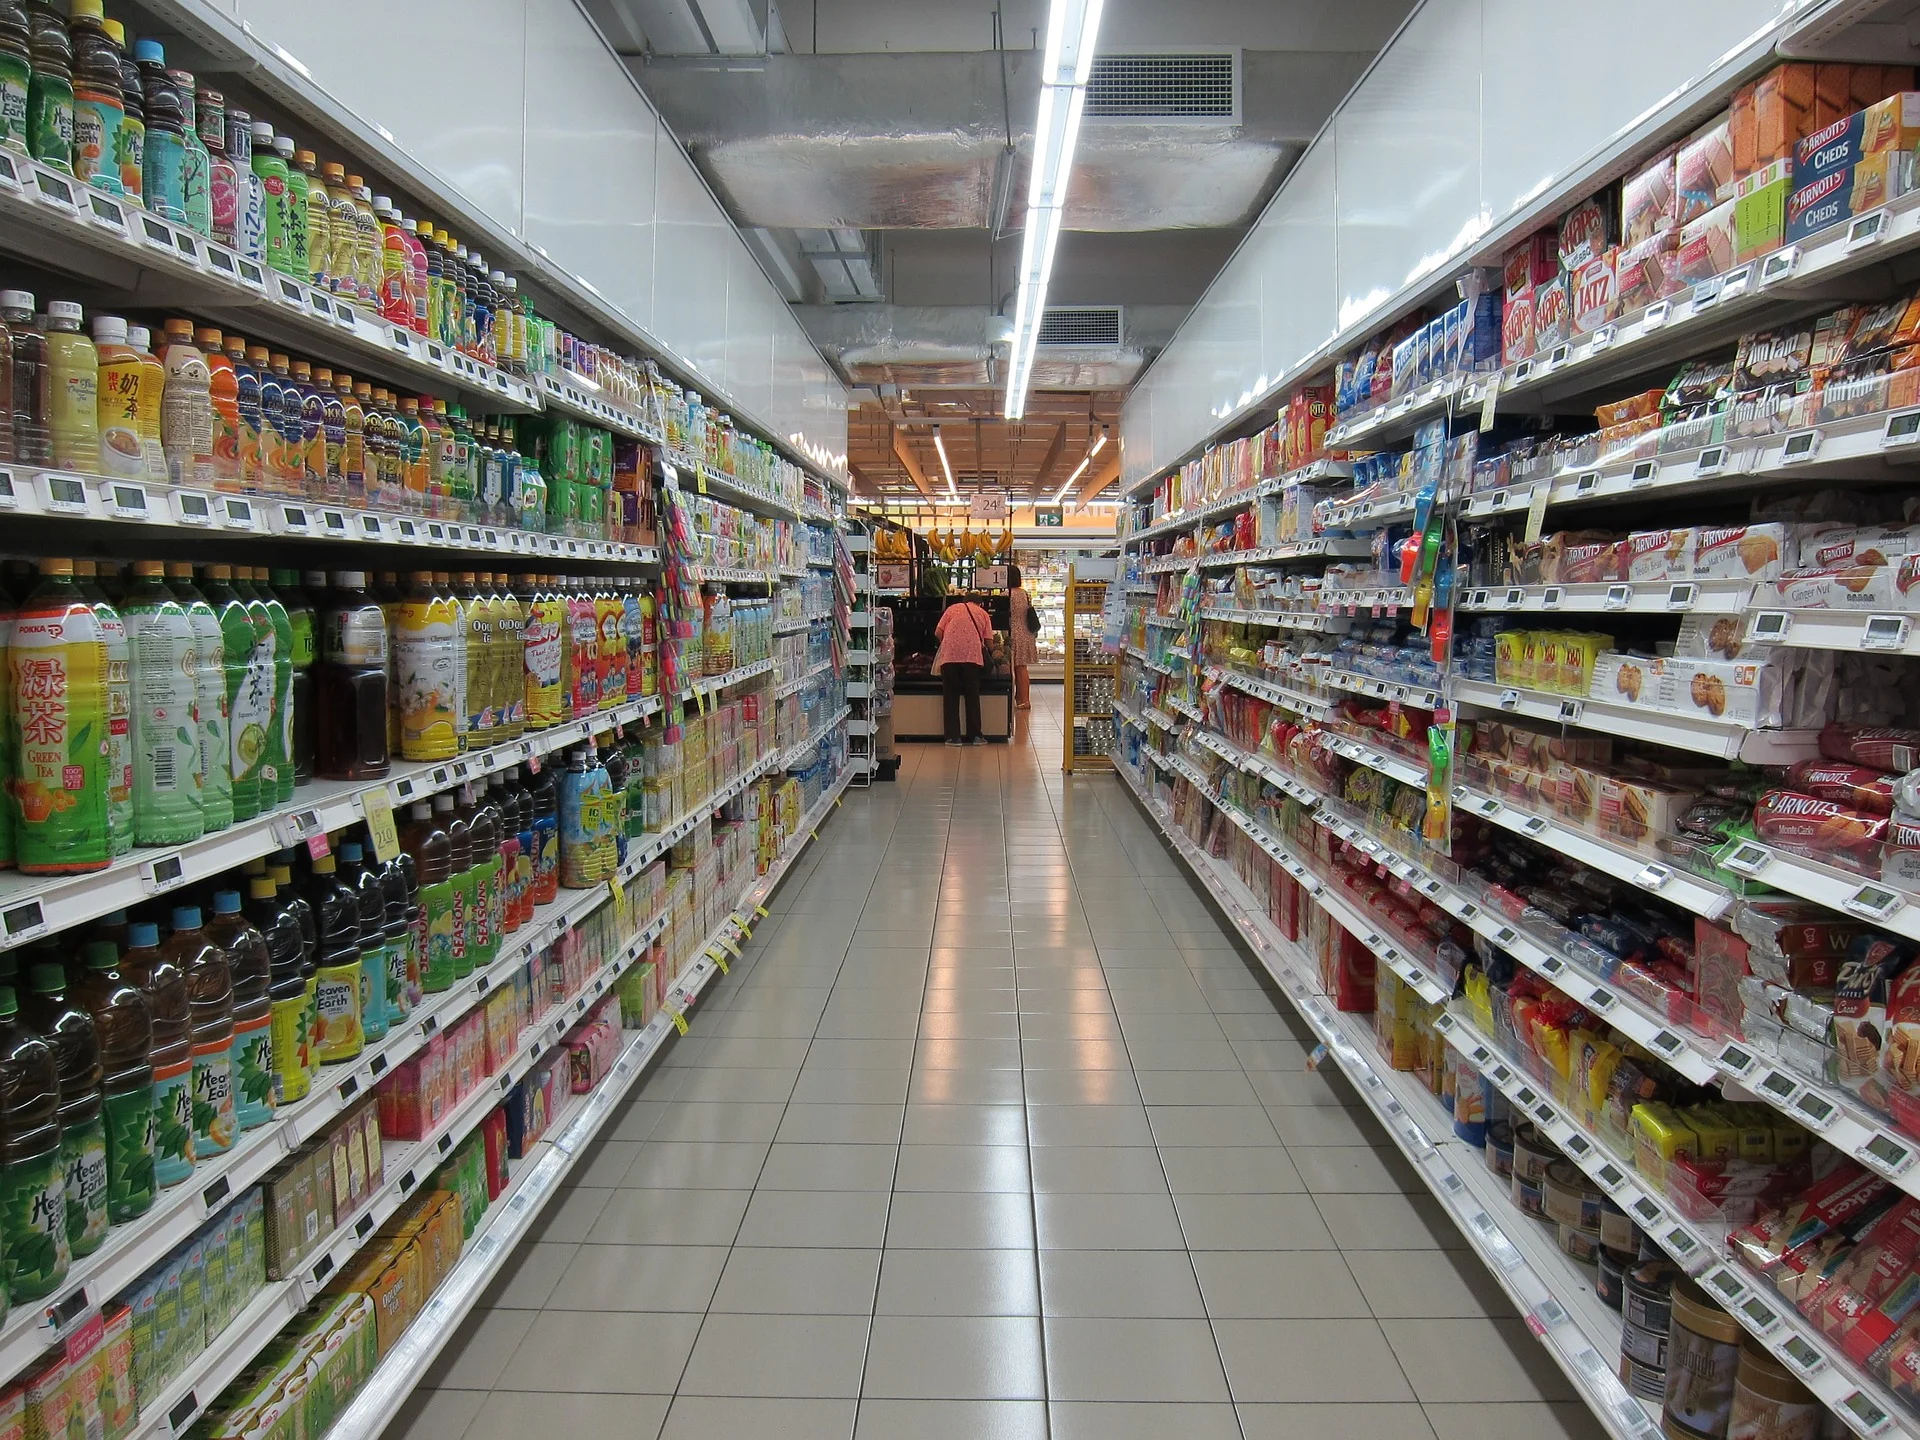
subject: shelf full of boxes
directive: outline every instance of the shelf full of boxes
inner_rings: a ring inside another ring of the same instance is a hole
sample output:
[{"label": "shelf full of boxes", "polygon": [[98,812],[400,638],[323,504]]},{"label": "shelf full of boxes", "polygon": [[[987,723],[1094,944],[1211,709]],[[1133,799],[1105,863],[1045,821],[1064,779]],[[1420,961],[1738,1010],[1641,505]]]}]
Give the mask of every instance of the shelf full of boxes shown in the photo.
[{"label": "shelf full of boxes", "polygon": [[[54,1080],[47,1026],[96,1035],[106,1069],[61,1073],[39,1208],[0,1227],[9,1305],[0,1321],[0,1416],[35,1433],[182,1435],[196,1425],[265,1426],[297,1409],[301,1433],[375,1434],[529,1227],[559,1180],[749,932],[758,907],[847,787],[844,478],[701,401],[637,333],[524,246],[509,278],[445,234],[485,229],[456,195],[317,91],[227,18],[163,0],[139,12],[256,63],[221,77],[223,97],[167,71],[162,105],[195,106],[214,194],[265,195],[272,132],[292,129],[343,166],[292,164],[310,208],[276,226],[273,252],[247,249],[244,216],[148,208],[129,178],[0,134],[7,362],[41,365],[61,395],[96,394],[96,413],[9,408],[0,430],[0,504],[21,526],[5,572],[14,704],[35,706],[30,726],[9,715],[0,944],[15,1068]],[[49,771],[44,734],[116,737]],[[197,657],[170,689],[144,658],[154,646]],[[57,676],[82,659],[108,677],[96,695],[67,691]],[[199,404],[208,425],[147,431],[151,415]],[[191,983],[198,1030],[159,1023]],[[421,282],[381,285],[383,243]],[[66,648],[31,649],[49,617],[67,621]],[[433,687],[459,644],[465,686]]]},{"label": "shelf full of boxes", "polygon": [[1068,734],[1062,749],[1064,771],[1106,768],[1113,741],[1116,657],[1106,652],[1102,623],[1115,575],[1114,561],[1082,560],[1068,564],[1065,602],[1064,665]]},{"label": "shelf full of boxes", "polygon": [[1895,1238],[1920,1222],[1920,1089],[1906,1060],[1920,1014],[1920,745],[1913,576],[1920,575],[1920,386],[1919,96],[1906,68],[1769,62],[1724,96],[1723,111],[1664,142],[1543,231],[1499,237],[1498,265],[1460,271],[1452,303],[1357,340],[1328,372],[1287,378],[1277,421],[1133,486],[1123,524],[1129,615],[1116,688],[1116,765],[1263,955],[1289,955],[1312,973],[1288,989],[1372,1104],[1402,1088],[1434,1149],[1465,1143],[1476,1177],[1420,1170],[1505,1283],[1482,1220],[1502,1234],[1606,1363],[1555,1350],[1571,1379],[1615,1434],[1658,1426],[1668,1399],[1648,1298],[1724,1326],[1739,1372],[1799,1387],[1860,1435],[1920,1434],[1920,1328],[1899,1296],[1913,1257]]}]

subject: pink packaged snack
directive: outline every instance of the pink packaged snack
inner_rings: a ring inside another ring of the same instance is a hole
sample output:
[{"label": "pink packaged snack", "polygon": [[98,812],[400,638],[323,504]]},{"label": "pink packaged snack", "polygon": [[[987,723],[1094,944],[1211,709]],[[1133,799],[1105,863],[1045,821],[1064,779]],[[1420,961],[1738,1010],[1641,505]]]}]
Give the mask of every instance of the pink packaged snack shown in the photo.
[{"label": "pink packaged snack", "polygon": [[1675,185],[1675,151],[1668,150],[1655,158],[1643,171],[1628,178],[1622,187],[1622,243],[1627,246],[1637,245],[1661,231],[1673,229],[1679,224],[1678,203]]},{"label": "pink packaged snack", "polygon": [[1723,112],[1682,144],[1675,155],[1675,184],[1678,219],[1683,224],[1712,210],[1723,201],[1732,198],[1734,175],[1731,143],[1728,131],[1729,117]]},{"label": "pink packaged snack", "polygon": [[1732,266],[1736,250],[1734,202],[1729,201],[1689,220],[1682,226],[1676,260],[1678,278],[1687,283],[1697,283],[1721,274]]},{"label": "pink packaged snack", "polygon": [[1530,287],[1517,295],[1508,294],[1502,316],[1502,363],[1507,366],[1531,357],[1534,352],[1534,295]]},{"label": "pink packaged snack", "polygon": [[1667,229],[1634,244],[1623,246],[1616,257],[1616,285],[1619,314],[1630,314],[1675,293],[1682,287],[1677,275],[1678,230]]}]

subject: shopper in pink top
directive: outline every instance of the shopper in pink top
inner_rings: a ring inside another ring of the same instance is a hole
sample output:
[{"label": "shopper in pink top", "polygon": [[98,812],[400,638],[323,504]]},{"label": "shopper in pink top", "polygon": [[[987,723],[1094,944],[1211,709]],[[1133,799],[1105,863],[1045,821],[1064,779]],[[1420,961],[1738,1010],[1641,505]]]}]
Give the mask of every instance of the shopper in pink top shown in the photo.
[{"label": "shopper in pink top", "polygon": [[[967,595],[951,597],[936,627],[935,635],[938,645],[933,668],[942,678],[945,735],[947,745],[984,744],[981,722],[981,685],[985,667],[986,647],[992,635],[992,619]],[[960,700],[964,694],[966,701],[966,737],[963,743],[960,726]]]}]

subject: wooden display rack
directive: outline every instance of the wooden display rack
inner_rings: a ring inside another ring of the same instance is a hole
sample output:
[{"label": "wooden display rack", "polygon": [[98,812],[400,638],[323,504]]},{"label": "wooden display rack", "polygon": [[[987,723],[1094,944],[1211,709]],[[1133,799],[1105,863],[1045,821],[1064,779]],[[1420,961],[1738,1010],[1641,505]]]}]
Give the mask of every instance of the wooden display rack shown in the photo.
[{"label": "wooden display rack", "polygon": [[[1069,720],[1062,748],[1063,771],[1111,769],[1110,738],[1094,742],[1089,721],[1112,723],[1111,699],[1117,668],[1112,660],[1099,658],[1098,646],[1102,632],[1108,580],[1079,580],[1072,565],[1068,569],[1064,609],[1065,638],[1064,683]],[[1088,701],[1082,693],[1086,681],[1104,682],[1106,698]]]}]

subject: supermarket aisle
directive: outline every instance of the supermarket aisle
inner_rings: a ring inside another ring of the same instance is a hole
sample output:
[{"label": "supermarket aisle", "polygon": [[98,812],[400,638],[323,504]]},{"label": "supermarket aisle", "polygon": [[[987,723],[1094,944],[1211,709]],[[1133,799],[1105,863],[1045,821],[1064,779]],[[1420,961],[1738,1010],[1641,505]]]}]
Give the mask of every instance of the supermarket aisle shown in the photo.
[{"label": "supermarket aisle", "polygon": [[1306,1046],[1114,780],[1058,775],[1059,689],[1036,686],[1032,743],[964,750],[905,745],[901,781],[849,797],[727,979],[545,1216],[543,1227],[392,1432],[421,1440],[549,1435],[993,1440],[1272,1437],[1597,1437],[1591,1418],[1458,1240],[1336,1077],[1305,1070]]}]

